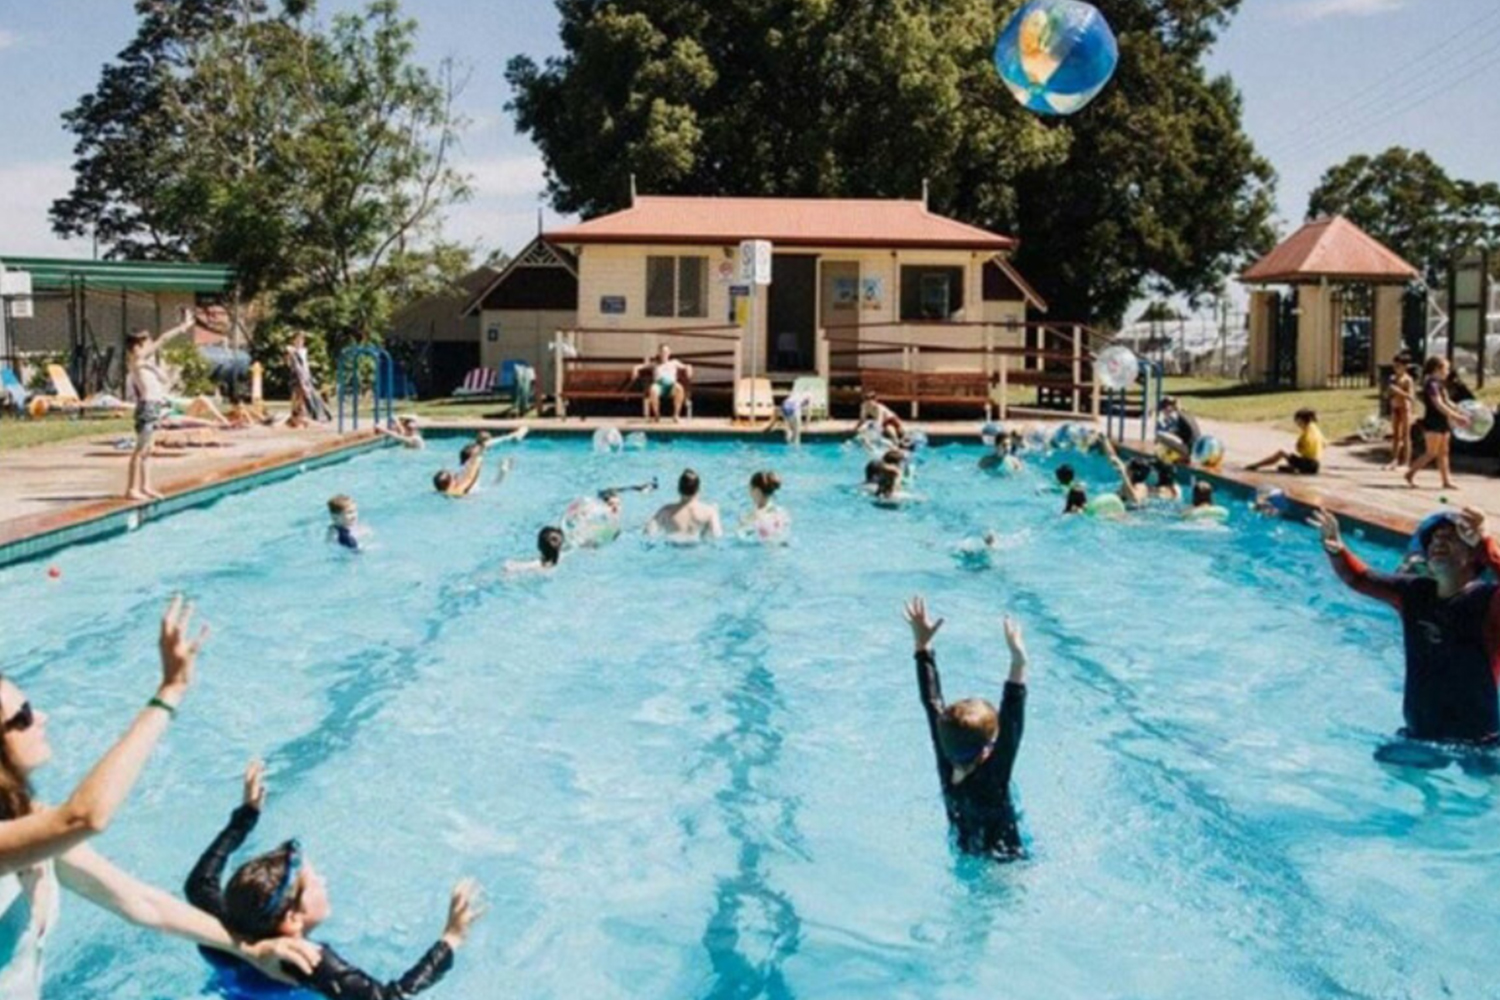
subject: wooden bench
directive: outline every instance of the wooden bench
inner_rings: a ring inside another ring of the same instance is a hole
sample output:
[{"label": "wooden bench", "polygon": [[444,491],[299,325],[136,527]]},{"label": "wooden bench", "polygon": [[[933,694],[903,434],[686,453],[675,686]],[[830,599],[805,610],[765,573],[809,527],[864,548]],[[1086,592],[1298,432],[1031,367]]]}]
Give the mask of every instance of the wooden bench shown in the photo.
[{"label": "wooden bench", "polygon": [[[564,366],[560,405],[564,414],[571,402],[577,400],[602,400],[606,401],[641,400],[644,414],[646,392],[650,383],[648,374],[637,375],[632,369],[612,368],[586,368],[575,363]],[[680,380],[686,394],[684,409],[686,415],[692,417],[692,382],[684,373]],[[663,411],[670,411],[671,399],[662,399]]]},{"label": "wooden bench", "polygon": [[904,402],[912,405],[929,404],[962,407],[975,407],[988,414],[991,407],[990,387],[998,381],[982,372],[911,372],[895,370],[863,369],[860,373],[861,391],[874,393],[883,403]]}]

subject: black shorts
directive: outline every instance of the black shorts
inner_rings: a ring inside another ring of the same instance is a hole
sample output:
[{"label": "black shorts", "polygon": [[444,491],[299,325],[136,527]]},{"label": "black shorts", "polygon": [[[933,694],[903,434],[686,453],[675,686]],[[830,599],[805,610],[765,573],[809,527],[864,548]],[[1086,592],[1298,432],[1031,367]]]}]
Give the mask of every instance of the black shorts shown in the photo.
[{"label": "black shorts", "polygon": [[137,435],[143,435],[155,432],[162,417],[165,408],[163,403],[158,401],[140,401],[136,403],[134,414],[134,428]]},{"label": "black shorts", "polygon": [[1318,460],[1306,458],[1300,455],[1293,454],[1286,457],[1286,466],[1294,473],[1305,475],[1314,475],[1320,471],[1320,464]]}]

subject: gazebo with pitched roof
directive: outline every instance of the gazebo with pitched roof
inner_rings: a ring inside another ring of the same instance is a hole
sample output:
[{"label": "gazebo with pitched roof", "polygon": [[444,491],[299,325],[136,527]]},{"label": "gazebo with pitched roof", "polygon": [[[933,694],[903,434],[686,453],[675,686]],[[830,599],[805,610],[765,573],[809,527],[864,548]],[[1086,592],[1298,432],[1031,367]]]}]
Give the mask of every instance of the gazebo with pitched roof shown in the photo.
[{"label": "gazebo with pitched roof", "polygon": [[[1377,360],[1395,356],[1401,343],[1403,297],[1407,286],[1421,278],[1418,270],[1344,217],[1330,217],[1308,223],[1242,274],[1240,281],[1253,287],[1250,308],[1249,373],[1251,381],[1307,389],[1357,382],[1375,384]],[[1367,317],[1354,316],[1356,301],[1363,301]]]}]

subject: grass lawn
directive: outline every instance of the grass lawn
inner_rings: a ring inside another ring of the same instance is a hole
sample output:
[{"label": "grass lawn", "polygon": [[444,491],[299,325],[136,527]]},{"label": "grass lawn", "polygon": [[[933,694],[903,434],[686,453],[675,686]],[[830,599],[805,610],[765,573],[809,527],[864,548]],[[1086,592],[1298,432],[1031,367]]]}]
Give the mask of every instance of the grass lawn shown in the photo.
[{"label": "grass lawn", "polygon": [[[1295,431],[1292,415],[1298,408],[1309,407],[1317,411],[1324,434],[1333,440],[1354,433],[1363,419],[1379,411],[1378,390],[1373,388],[1318,390],[1270,390],[1246,385],[1238,381],[1177,377],[1166,379],[1166,391],[1180,400],[1184,409],[1196,415],[1210,419],[1244,423],[1268,423],[1289,432]],[[1500,387],[1488,386],[1476,394],[1491,406],[1500,403]]]},{"label": "grass lawn", "polygon": [[85,437],[111,437],[134,434],[132,419],[127,418],[77,419],[59,418],[35,420],[22,420],[8,419],[0,420],[0,451],[50,444]]}]

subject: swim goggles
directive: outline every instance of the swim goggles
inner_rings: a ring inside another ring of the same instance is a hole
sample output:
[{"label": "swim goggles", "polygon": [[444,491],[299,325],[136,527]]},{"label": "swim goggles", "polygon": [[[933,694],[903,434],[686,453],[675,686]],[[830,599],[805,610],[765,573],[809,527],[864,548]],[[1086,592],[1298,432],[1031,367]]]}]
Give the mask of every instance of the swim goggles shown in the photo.
[{"label": "swim goggles", "polygon": [[0,724],[0,733],[21,732],[30,728],[34,722],[34,712],[30,701],[25,701],[17,712],[10,718]]},{"label": "swim goggles", "polygon": [[949,753],[949,759],[952,764],[963,766],[973,763],[994,749],[997,741],[991,740],[967,753]]},{"label": "swim goggles", "polygon": [[287,867],[275,891],[268,900],[262,911],[265,917],[278,917],[290,901],[287,896],[297,884],[297,880],[302,868],[302,858],[299,839],[293,838],[283,845],[287,852]]}]

